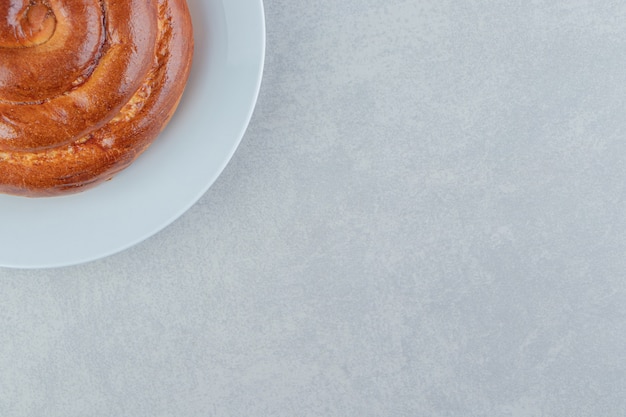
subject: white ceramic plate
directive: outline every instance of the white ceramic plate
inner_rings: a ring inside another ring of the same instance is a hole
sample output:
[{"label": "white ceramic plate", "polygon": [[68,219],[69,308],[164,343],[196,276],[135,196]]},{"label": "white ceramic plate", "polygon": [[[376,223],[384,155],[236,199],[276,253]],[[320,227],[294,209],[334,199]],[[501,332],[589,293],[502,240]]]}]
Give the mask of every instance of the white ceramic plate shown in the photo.
[{"label": "white ceramic plate", "polygon": [[183,214],[206,192],[222,171],[235,151],[248,125],[258,95],[263,68],[265,48],[265,26],[262,0],[187,0],[193,16],[196,44],[193,69],[187,89],[176,115],[161,136],[131,167],[116,176],[113,180],[81,194],[58,198],[32,199],[0,195],[0,266],[20,268],[40,268],[66,266],[90,261],[116,253],[136,244],[158,232]]}]

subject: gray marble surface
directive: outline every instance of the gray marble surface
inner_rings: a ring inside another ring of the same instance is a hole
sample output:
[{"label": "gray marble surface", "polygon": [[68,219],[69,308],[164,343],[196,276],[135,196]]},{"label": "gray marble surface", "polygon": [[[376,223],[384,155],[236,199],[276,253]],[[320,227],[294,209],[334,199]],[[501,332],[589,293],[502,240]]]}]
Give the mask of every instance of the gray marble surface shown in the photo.
[{"label": "gray marble surface", "polygon": [[0,416],[512,416],[626,416],[626,2],[602,0],[388,0],[267,0],[268,50],[266,73],[258,107],[242,146],[218,182],[195,207],[165,231],[126,252],[90,264],[57,270],[28,271],[0,270]]}]

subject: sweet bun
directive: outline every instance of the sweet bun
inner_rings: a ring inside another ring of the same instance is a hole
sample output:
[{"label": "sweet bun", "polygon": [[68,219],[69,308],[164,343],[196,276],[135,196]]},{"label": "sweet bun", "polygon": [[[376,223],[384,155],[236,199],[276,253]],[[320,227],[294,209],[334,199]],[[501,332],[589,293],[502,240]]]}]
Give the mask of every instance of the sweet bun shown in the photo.
[{"label": "sweet bun", "polygon": [[186,0],[0,0],[0,192],[31,197],[52,196],[81,191],[107,180],[126,167],[151,144],[172,116],[183,93],[190,70],[193,52],[193,31]]}]

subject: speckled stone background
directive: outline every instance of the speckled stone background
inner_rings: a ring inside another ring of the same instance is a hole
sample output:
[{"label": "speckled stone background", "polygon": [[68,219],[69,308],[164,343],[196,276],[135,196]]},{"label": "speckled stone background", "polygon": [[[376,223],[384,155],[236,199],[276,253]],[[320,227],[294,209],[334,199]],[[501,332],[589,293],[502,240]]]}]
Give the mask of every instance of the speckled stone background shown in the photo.
[{"label": "speckled stone background", "polygon": [[268,50],[266,74],[258,107],[242,146],[218,182],[194,208],[168,229],[135,248],[107,259],[73,268],[38,271],[0,270],[0,416],[151,416],[497,416],[528,417],[625,416],[626,412],[626,2],[608,0],[317,0],[267,0]]}]

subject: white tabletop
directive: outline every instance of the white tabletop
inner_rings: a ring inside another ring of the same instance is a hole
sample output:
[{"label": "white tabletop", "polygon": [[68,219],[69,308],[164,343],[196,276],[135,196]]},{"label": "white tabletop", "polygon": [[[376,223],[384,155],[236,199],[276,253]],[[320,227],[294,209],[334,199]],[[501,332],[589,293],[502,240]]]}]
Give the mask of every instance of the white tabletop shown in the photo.
[{"label": "white tabletop", "polygon": [[126,252],[89,264],[64,269],[32,271],[0,269],[0,416],[180,416],[552,416],[619,416],[626,410],[626,203],[623,198],[626,175],[626,3],[606,0],[467,1],[437,0],[267,0],[268,43],[266,71],[258,106],[242,145],[223,175],[197,205],[165,231]]}]

